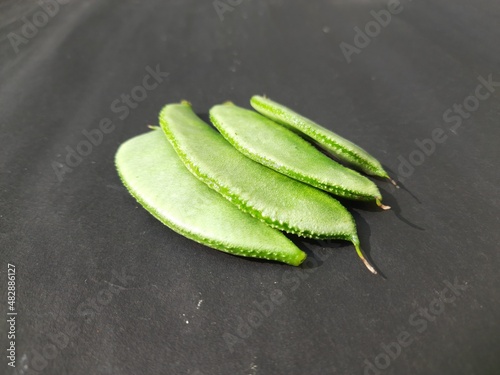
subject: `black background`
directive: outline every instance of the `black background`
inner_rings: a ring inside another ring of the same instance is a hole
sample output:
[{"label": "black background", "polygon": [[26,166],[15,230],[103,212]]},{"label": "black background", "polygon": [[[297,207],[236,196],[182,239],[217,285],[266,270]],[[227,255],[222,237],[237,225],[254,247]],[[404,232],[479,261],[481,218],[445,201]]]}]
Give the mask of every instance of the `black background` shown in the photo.
[{"label": "black background", "polygon": [[[0,373],[13,373],[6,363],[7,262],[15,264],[17,272],[17,374],[363,374],[366,360],[373,362],[386,346],[407,330],[413,340],[380,374],[498,374],[500,370],[499,219],[499,87],[455,129],[442,119],[445,111],[473,94],[481,76],[500,82],[500,4],[495,1],[403,1],[403,10],[347,63],[339,46],[341,42],[354,44],[355,26],[362,28],[374,18],[369,11],[387,9],[384,1],[245,1],[219,16],[211,1],[74,1],[65,5],[16,50],[10,40],[42,8],[35,2],[3,1],[0,5],[0,163],[2,316],[0,325],[2,356]],[[415,141],[430,138],[437,127],[443,129],[446,138],[403,182],[405,188],[396,191],[383,181],[378,183],[392,211],[380,212],[369,205],[348,204],[358,224],[362,245],[385,278],[368,273],[350,245],[339,242],[298,242],[311,256],[301,269],[275,263],[254,261],[227,255],[192,242],[166,228],[138,206],[121,185],[113,165],[114,153],[121,142],[148,129],[164,103],[188,99],[201,116],[213,105],[229,99],[246,107],[252,94],[265,94],[302,112],[366,148],[396,175],[408,175],[408,168],[399,170],[402,158],[419,160]],[[68,147],[75,149],[84,138],[82,130],[97,129],[102,118],[111,118],[115,129],[59,182],[53,166],[64,162]],[[147,68],[158,66],[170,75],[122,120],[110,104],[142,83]],[[430,323],[410,324],[412,313],[429,306],[449,281],[468,286]],[[240,323],[256,316],[257,306],[278,288],[285,300],[247,332],[239,330]],[[239,335],[248,336],[230,348],[223,334]],[[126,286],[115,274],[127,274]],[[99,313],[87,305],[94,299]],[[68,325],[74,329],[71,337],[65,332]],[[383,354],[377,363],[385,365]]]}]

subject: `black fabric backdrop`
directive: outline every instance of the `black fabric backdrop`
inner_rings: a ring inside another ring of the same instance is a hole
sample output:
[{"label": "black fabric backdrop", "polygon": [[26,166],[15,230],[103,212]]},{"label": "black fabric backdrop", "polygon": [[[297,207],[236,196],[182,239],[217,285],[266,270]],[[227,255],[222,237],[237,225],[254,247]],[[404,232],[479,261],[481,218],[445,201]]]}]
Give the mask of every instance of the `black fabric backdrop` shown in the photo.
[{"label": "black fabric backdrop", "polygon": [[[500,3],[493,1],[406,1],[389,14],[384,1],[127,1],[74,1],[58,6],[22,1],[3,1],[0,5],[0,162],[2,317],[1,322],[2,374],[250,374],[500,374],[499,223]],[[112,161],[119,143],[148,129],[164,103],[188,99],[203,117],[211,106],[229,99],[248,108],[251,94],[265,94],[296,109],[365,147],[402,181],[405,189],[395,190],[386,182],[377,181],[392,211],[380,212],[369,205],[348,204],[357,222],[363,247],[384,277],[369,274],[350,245],[336,241],[318,242],[295,239],[309,254],[309,260],[301,268],[234,257],[194,243],[160,224],[134,201],[120,183]],[[16,369],[7,366],[7,263],[16,266]],[[67,150],[89,153],[79,160]],[[90,150],[84,130],[94,139]],[[356,36],[366,28],[371,37]]]}]

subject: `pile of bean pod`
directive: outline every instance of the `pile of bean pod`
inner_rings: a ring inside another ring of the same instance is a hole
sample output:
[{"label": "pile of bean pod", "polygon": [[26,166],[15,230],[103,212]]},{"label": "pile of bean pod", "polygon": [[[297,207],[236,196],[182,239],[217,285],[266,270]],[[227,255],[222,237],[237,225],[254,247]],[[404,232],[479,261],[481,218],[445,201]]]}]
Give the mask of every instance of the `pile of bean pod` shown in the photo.
[{"label": "pile of bean pod", "polygon": [[281,231],[315,239],[340,239],[352,242],[360,258],[371,272],[377,273],[363,256],[353,217],[332,195],[354,200],[375,202],[381,209],[387,209],[376,185],[365,176],[333,160],[311,143],[320,147],[341,162],[365,174],[388,179],[394,183],[377,160],[360,147],[284,106],[262,96],[255,96],[250,100],[254,111],[239,107],[229,102],[214,106],[210,111],[210,119],[217,131],[198,117],[187,102],[166,105],[159,114],[160,127],[151,127],[151,131],[128,140],[120,146],[115,157],[116,168],[124,185],[140,204],[165,225],[188,238],[215,249],[237,255],[278,261],[297,266],[305,260],[306,254],[296,246]]}]

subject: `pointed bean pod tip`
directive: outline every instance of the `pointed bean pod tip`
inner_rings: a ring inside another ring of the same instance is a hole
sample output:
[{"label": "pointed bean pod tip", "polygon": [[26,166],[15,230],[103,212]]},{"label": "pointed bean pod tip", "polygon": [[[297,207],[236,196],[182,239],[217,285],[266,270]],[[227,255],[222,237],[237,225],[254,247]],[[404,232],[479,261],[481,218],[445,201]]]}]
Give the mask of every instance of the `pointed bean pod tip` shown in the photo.
[{"label": "pointed bean pod tip", "polygon": [[365,257],[363,253],[359,243],[359,239],[356,237],[351,240],[354,246],[359,257],[362,261],[367,269],[372,273],[376,275],[378,273],[375,269],[368,261]]},{"label": "pointed bean pod tip", "polygon": [[397,188],[399,189],[400,188],[396,181],[389,176],[387,174],[387,177],[386,177],[390,182],[392,184]]},{"label": "pointed bean pod tip", "polygon": [[391,208],[391,206],[385,205],[382,203],[381,198],[381,197],[377,198],[376,197],[376,201],[377,207],[378,205],[381,209],[386,210],[390,210]]}]

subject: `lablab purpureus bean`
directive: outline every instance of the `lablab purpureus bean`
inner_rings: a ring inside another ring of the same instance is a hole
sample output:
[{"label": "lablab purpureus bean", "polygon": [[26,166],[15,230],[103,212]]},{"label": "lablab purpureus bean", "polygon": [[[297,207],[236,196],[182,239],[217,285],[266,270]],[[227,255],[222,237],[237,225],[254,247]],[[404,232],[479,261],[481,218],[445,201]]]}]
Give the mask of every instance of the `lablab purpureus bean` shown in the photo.
[{"label": "lablab purpureus bean", "polygon": [[256,95],[251,98],[251,104],[254,109],[265,116],[303,135],[312,140],[339,160],[369,175],[375,176],[387,179],[396,186],[395,181],[391,179],[378,160],[362,148],[328,129],[301,115],[289,108],[266,97]]},{"label": "lablab purpureus bean", "polygon": [[274,171],[248,158],[238,151],[216,131],[196,116],[188,102],[177,104],[169,104],[162,109],[159,119],[161,126],[178,155],[188,169],[198,178],[234,204],[243,211],[250,214],[274,228],[307,237],[340,239],[351,241],[354,245],[358,254],[370,271],[377,273],[364,257],[361,251],[354,221],[349,212],[336,200],[326,193]]},{"label": "lablab purpureus bean", "polygon": [[242,211],[200,181],[188,171],[160,129],[133,138],[122,144],[116,154],[115,159],[116,168],[122,181],[129,191],[143,207],[164,224],[184,236],[209,247],[235,255],[279,261],[296,266],[302,263],[306,255],[281,233]]},{"label": "lablab purpureus bean", "polygon": [[381,203],[382,197],[377,187],[372,181],[353,170],[343,166],[325,155],[297,134],[256,112],[236,106],[229,101],[224,104],[214,106],[210,111],[210,119],[226,140],[232,144],[235,148],[246,156],[278,172],[315,187],[345,198],[366,201],[376,201],[377,205],[385,209],[391,208]]}]

